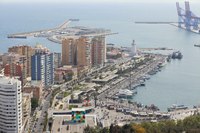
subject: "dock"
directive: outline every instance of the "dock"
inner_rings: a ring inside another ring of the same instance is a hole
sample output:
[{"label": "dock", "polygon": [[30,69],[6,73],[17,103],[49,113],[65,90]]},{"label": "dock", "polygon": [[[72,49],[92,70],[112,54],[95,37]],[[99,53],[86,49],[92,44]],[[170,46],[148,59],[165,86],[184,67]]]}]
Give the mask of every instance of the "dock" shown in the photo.
[{"label": "dock", "polygon": [[181,27],[177,25],[179,24],[177,23],[170,23],[170,25],[174,26],[187,31],[197,34],[200,34],[200,29],[197,30],[193,29],[187,30],[186,27],[182,26]]}]

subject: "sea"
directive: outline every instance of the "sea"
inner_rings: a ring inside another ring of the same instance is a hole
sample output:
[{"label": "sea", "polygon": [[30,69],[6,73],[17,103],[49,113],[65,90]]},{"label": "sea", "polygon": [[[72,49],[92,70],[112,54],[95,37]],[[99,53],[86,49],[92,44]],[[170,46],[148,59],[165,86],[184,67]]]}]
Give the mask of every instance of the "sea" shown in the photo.
[{"label": "sea", "polygon": [[[0,53],[7,52],[8,47],[15,45],[21,45],[26,44],[34,47],[37,44],[41,44],[48,48],[54,52],[61,52],[61,45],[51,42],[44,38],[37,38],[31,37],[27,39],[7,39],[8,34],[31,31],[55,27],[61,24],[65,21],[72,18],[81,20],[78,22],[74,22],[70,23],[70,26],[83,26],[95,28],[103,28],[112,30],[113,32],[117,32],[120,34],[108,36],[106,39],[107,43],[113,43],[117,46],[131,46],[132,40],[135,40],[137,47],[144,48],[164,47],[176,49],[181,51],[183,55],[183,60],[173,60],[164,67],[162,71],[152,76],[150,80],[146,81],[146,86],[137,88],[137,93],[132,100],[147,105],[156,104],[162,111],[166,111],[168,107],[174,104],[183,104],[190,107],[200,104],[200,48],[194,46],[194,44],[200,44],[200,35],[189,32],[167,24],[134,24],[135,21],[178,21],[175,3],[153,3],[149,2],[150,3],[82,3],[61,3],[57,4],[39,3],[32,4],[26,3],[0,3]],[[200,16],[200,4],[195,3],[191,5],[191,10]]]}]

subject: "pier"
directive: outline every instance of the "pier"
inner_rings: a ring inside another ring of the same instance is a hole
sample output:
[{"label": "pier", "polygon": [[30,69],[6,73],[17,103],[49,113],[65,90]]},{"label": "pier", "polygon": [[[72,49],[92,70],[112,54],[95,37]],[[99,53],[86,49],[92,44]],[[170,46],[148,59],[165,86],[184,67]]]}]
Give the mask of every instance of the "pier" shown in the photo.
[{"label": "pier", "polygon": [[53,32],[54,31],[63,29],[67,27],[71,21],[65,21],[64,23],[55,28],[42,30],[34,31],[30,32],[26,32],[13,34],[10,34],[6,37],[11,38],[25,38],[33,36],[36,36],[40,34],[40,33],[47,32]]},{"label": "pier", "polygon": [[134,23],[139,24],[166,24],[177,23],[179,22],[148,22],[142,21],[144,22],[140,21],[137,21]]},{"label": "pier", "polygon": [[11,34],[6,37],[11,38],[25,39],[32,36],[33,37],[42,37],[46,38],[50,41],[57,43],[61,43],[63,39],[64,38],[69,37],[73,38],[78,36],[78,37],[82,36],[87,37],[102,36],[106,36],[110,35],[119,34],[117,33],[111,32],[111,30],[99,28],[89,28],[81,26],[79,26],[69,27],[69,23],[73,21],[78,21],[78,19],[70,19],[57,27],[49,29],[41,30],[36,31],[28,32],[21,33]]}]

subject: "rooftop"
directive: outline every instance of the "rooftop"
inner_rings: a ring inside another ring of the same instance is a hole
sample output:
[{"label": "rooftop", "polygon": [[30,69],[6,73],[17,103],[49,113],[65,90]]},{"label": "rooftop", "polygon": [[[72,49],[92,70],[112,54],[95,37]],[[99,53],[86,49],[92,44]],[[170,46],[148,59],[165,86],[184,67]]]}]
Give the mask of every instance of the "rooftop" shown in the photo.
[{"label": "rooftop", "polygon": [[2,76],[4,75],[0,75],[0,84],[8,85],[8,84],[12,85],[17,82],[21,82],[18,80],[13,78]]},{"label": "rooftop", "polygon": [[37,86],[41,86],[42,84],[42,82],[40,81],[29,81],[29,83],[28,81],[24,87]]}]

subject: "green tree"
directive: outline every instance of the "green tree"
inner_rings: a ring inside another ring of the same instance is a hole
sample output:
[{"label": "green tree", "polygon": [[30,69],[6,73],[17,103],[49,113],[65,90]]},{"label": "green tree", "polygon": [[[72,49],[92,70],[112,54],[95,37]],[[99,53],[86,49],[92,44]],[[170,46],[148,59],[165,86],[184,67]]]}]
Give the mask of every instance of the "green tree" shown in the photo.
[{"label": "green tree", "polygon": [[71,100],[73,104],[74,98],[74,94],[71,94]]},{"label": "green tree", "polygon": [[112,123],[110,127],[109,133],[121,133],[121,127],[117,126],[119,125],[114,126]]},{"label": "green tree", "polygon": [[35,111],[36,107],[38,107],[38,99],[36,98],[32,98],[31,101],[31,107],[33,111],[34,109]]},{"label": "green tree", "polygon": [[136,133],[146,133],[146,131],[141,125],[137,124],[133,124],[132,127],[135,132]]}]

